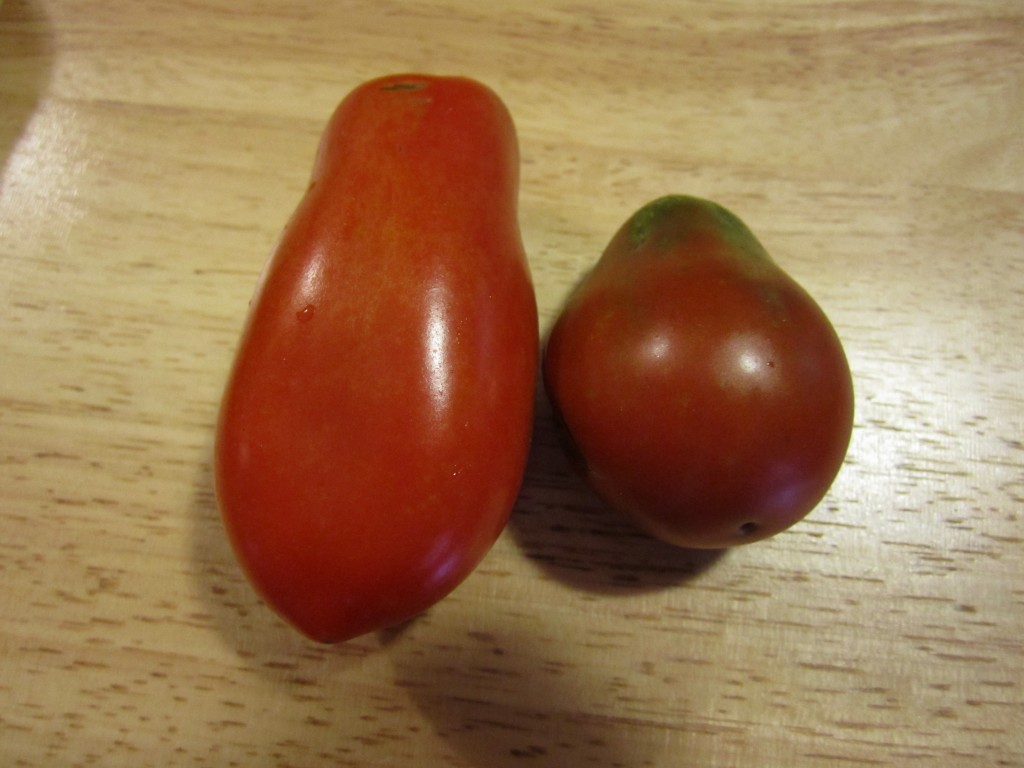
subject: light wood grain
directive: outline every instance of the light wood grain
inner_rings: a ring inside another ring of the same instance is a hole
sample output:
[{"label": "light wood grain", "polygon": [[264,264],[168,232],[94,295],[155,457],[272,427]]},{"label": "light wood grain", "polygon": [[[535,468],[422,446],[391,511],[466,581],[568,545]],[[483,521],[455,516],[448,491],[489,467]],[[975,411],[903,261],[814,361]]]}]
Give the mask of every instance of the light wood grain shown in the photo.
[{"label": "light wood grain", "polygon": [[[121,0],[6,0],[0,10],[0,761],[3,766],[768,766],[1024,766],[1024,347],[1024,8],[1016,0],[961,2],[604,2],[276,2]],[[521,219],[545,327],[616,228],[638,205],[669,191],[708,196],[734,209],[829,313],[845,342],[857,383],[856,427],[848,459],[830,495],[806,521],[775,539],[715,556],[682,553],[647,539],[601,508],[566,466],[541,392],[530,467],[510,526],[477,572],[447,599],[408,626],[330,648],[305,642],[257,601],[229,553],[211,493],[210,450],[217,403],[249,296],[268,249],[304,187],[320,130],[339,98],[365,78],[402,70],[470,74],[494,87],[513,111],[523,151]]]}]

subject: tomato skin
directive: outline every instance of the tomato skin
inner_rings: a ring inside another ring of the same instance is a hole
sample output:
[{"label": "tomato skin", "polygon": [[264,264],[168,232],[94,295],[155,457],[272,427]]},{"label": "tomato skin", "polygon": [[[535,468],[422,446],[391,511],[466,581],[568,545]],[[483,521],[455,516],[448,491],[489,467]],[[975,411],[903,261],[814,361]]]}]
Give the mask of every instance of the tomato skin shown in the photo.
[{"label": "tomato skin", "polygon": [[552,329],[544,353],[545,387],[587,481],[602,498],[658,538],[686,548],[722,548],[768,538],[800,520],[824,497],[842,465],[852,432],[854,390],[846,356],[831,323],[810,296],[775,263],[738,217],[710,201],[671,195],[650,203],[631,217],[611,240],[600,260],[571,295]]},{"label": "tomato skin", "polygon": [[285,619],[314,641],[338,642],[410,619],[443,598],[471,573],[504,528],[521,484],[529,446],[539,352],[536,303],[517,221],[518,149],[512,118],[496,94],[474,80],[414,75],[387,76],[359,86],[342,101],[325,129],[307,191],[287,225],[259,281],[221,405],[215,452],[216,491],[223,521],[237,557],[256,590]]}]

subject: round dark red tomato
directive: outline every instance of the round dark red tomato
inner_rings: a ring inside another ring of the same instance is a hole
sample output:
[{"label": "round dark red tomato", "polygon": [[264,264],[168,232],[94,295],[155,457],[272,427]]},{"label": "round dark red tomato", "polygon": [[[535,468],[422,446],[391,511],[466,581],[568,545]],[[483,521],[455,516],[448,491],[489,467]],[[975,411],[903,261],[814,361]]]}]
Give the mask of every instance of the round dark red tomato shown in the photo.
[{"label": "round dark red tomato", "polygon": [[771,258],[738,217],[714,203],[691,197],[671,196],[654,201],[633,215],[613,238],[598,263],[570,297],[550,335],[544,357],[544,381],[559,420],[570,438],[588,483],[608,503],[663,540],[684,547],[720,548],[764,539],[796,523],[821,501],[838,473],[852,433],[853,391],[850,371],[840,340],[820,307]]}]

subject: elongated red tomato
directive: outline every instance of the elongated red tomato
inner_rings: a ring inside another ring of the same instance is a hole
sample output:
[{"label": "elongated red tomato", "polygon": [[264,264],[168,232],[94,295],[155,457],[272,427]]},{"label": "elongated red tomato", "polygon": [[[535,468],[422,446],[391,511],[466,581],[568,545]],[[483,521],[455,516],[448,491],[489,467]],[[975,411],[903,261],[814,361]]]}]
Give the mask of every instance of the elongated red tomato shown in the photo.
[{"label": "elongated red tomato", "polygon": [[216,449],[216,489],[222,516],[234,550],[253,585],[272,607],[308,637],[325,642],[340,641],[407,620],[441,599],[471,573],[502,531],[521,485],[529,445],[538,354],[537,308],[517,222],[518,150],[511,116],[494,92],[470,79],[401,74],[364,83],[341,103],[325,130],[308,190],[288,224],[256,290],[221,408]]}]

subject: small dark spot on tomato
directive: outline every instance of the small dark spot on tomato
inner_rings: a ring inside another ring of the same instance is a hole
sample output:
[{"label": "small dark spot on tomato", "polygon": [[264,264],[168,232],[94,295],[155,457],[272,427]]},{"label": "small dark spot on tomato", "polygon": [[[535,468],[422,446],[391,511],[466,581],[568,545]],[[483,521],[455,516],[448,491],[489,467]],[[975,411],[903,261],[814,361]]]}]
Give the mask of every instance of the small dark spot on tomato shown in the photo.
[{"label": "small dark spot on tomato", "polygon": [[295,313],[299,322],[307,322],[313,319],[315,312],[315,306],[312,304],[307,304],[304,308]]},{"label": "small dark spot on tomato", "polygon": [[752,521],[741,524],[738,530],[740,536],[744,537],[748,537],[754,534],[759,528],[759,523]]},{"label": "small dark spot on tomato", "polygon": [[381,91],[396,91],[419,90],[425,88],[427,84],[420,82],[401,82],[381,87]]}]

